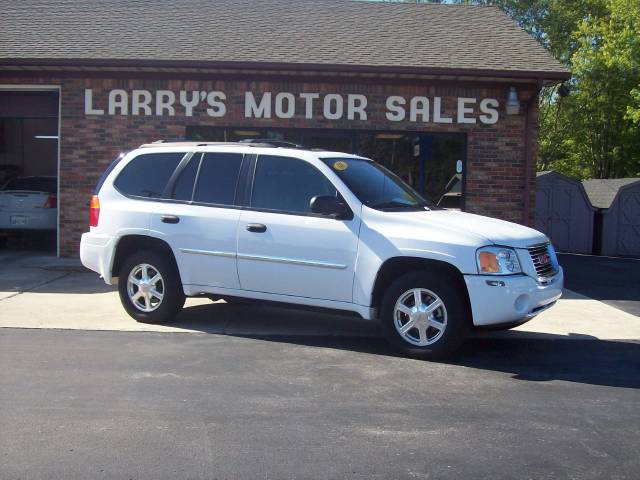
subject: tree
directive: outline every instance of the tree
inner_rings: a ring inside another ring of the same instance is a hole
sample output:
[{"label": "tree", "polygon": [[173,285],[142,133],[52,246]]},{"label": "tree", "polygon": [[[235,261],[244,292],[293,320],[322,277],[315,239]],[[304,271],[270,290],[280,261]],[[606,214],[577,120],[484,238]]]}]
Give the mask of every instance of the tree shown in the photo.
[{"label": "tree", "polygon": [[540,126],[538,166],[540,170],[554,169],[579,178],[592,177],[602,178],[640,175],[640,2],[636,0],[488,0],[480,3],[497,5],[529,32],[557,58],[572,70],[573,77],[568,84],[569,94],[565,97],[558,95],[558,86],[542,90],[540,98]]},{"label": "tree", "polygon": [[579,46],[571,58],[575,87],[570,99],[569,107],[575,114],[574,131],[580,134],[584,141],[576,144],[575,148],[593,177],[604,178],[639,174],[638,164],[640,157],[640,126],[633,122],[634,89],[640,85],[640,3],[636,0],[608,0],[608,15],[599,18],[591,16],[580,22],[575,36]]}]

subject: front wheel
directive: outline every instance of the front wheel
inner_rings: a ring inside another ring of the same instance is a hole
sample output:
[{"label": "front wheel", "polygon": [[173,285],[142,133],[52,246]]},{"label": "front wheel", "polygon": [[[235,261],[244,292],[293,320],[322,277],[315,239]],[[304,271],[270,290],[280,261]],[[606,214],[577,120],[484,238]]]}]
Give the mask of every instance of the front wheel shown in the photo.
[{"label": "front wheel", "polygon": [[118,289],[122,305],[130,316],[139,322],[148,323],[163,323],[171,320],[177,315],[184,305],[185,297],[179,275],[173,262],[157,252],[153,251],[139,251],[130,255],[123,263],[119,273]]},{"label": "front wheel", "polygon": [[435,358],[449,355],[459,348],[465,338],[468,324],[466,302],[465,296],[448,275],[441,275],[424,272],[411,272],[400,277],[392,283],[385,293],[381,305],[381,318],[387,340],[394,346],[409,356],[420,358]]}]

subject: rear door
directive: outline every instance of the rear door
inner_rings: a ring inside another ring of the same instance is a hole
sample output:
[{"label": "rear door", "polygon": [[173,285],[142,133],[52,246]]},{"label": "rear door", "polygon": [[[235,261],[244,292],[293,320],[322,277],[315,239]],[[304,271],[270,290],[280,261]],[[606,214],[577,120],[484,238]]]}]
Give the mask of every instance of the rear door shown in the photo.
[{"label": "rear door", "polygon": [[240,213],[236,194],[238,181],[244,157],[242,153],[198,152],[181,164],[170,182],[165,196],[171,200],[158,205],[157,211],[152,214],[151,229],[167,240],[175,253],[183,284],[210,286],[226,288],[239,288],[239,284],[236,266],[236,234]]},{"label": "rear door", "polygon": [[242,289],[276,294],[347,302],[351,302],[355,262],[357,251],[360,220],[358,214],[349,220],[338,220],[311,213],[309,206],[310,199],[318,195],[337,195],[336,189],[326,177],[315,166],[301,159],[271,155],[261,155],[257,160],[252,188],[248,207],[242,211],[238,232],[238,272]]}]

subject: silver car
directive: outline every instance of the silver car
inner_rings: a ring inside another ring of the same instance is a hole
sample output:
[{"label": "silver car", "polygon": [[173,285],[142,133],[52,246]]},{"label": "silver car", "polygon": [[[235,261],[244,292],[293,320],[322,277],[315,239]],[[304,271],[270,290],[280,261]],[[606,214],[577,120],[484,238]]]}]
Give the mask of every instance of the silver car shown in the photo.
[{"label": "silver car", "polygon": [[8,181],[0,191],[0,231],[35,230],[55,230],[57,226],[57,177],[41,176],[15,178]]}]

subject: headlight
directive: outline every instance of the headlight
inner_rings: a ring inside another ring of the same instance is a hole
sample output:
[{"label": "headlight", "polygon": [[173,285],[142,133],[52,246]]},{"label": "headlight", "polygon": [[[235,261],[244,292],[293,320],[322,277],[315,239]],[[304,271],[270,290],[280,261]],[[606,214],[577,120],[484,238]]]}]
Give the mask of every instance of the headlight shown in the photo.
[{"label": "headlight", "polygon": [[522,272],[515,250],[511,248],[503,247],[497,247],[489,246],[478,249],[477,254],[477,258],[478,270],[480,274],[488,274],[505,275],[521,273]]}]

